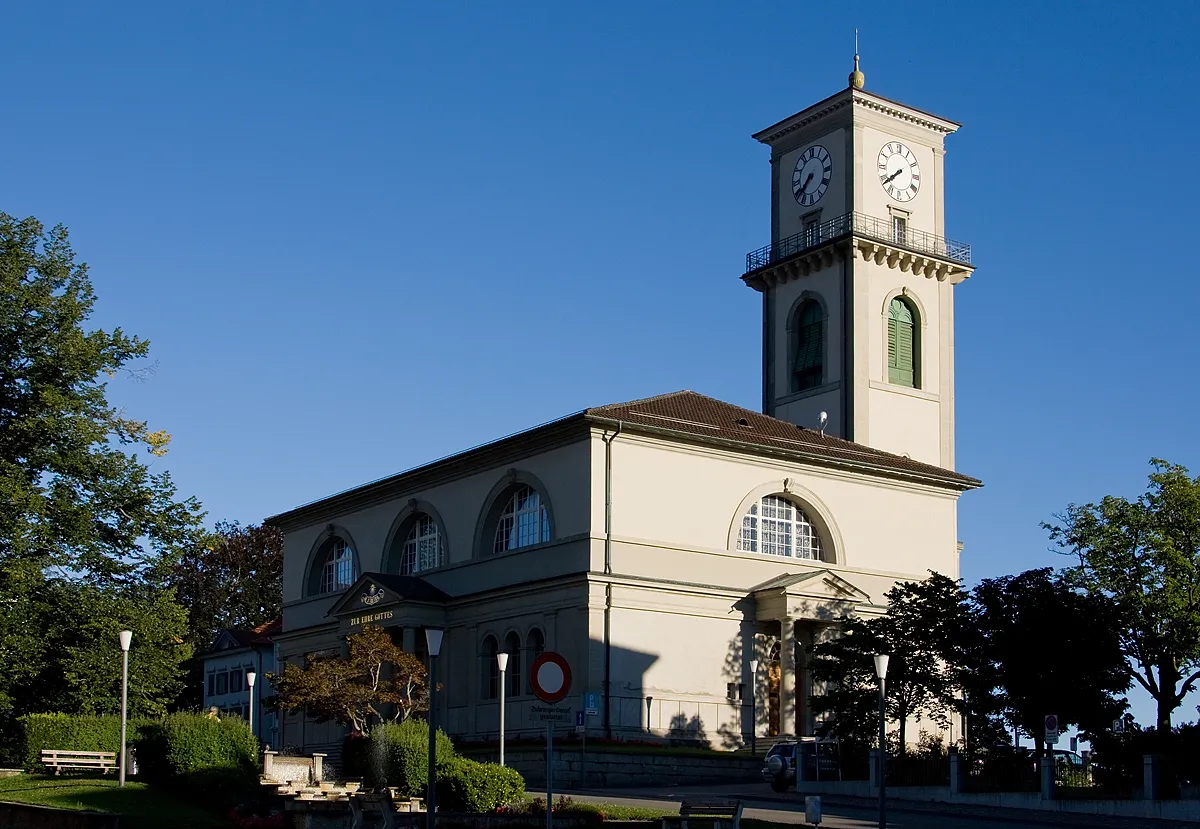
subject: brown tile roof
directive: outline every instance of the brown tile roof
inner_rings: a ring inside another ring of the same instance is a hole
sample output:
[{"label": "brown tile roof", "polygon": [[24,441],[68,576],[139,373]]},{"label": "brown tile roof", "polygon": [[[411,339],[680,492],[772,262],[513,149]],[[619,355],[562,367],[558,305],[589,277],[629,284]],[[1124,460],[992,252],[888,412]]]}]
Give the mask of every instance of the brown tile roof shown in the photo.
[{"label": "brown tile roof", "polygon": [[588,420],[618,421],[627,426],[714,444],[738,445],[751,452],[761,452],[762,448],[806,455],[818,463],[900,473],[910,476],[936,479],[962,489],[981,487],[982,481],[946,469],[830,436],[690,391],[685,390],[638,400],[586,409],[583,414]]},{"label": "brown tile roof", "polygon": [[269,644],[273,641],[273,637],[282,632],[282,619],[275,619],[250,629],[233,629],[228,632],[243,646],[249,646],[257,644]]}]

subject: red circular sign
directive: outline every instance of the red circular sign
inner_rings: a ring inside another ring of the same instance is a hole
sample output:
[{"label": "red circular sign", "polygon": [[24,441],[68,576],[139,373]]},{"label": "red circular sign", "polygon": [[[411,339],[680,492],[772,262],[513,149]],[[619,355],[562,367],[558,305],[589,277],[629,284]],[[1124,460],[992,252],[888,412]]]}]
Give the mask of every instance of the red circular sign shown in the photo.
[{"label": "red circular sign", "polygon": [[560,701],[569,694],[571,683],[571,671],[566,659],[557,653],[547,651],[539,655],[532,664],[530,670],[530,685],[536,696],[544,702],[552,704]]}]

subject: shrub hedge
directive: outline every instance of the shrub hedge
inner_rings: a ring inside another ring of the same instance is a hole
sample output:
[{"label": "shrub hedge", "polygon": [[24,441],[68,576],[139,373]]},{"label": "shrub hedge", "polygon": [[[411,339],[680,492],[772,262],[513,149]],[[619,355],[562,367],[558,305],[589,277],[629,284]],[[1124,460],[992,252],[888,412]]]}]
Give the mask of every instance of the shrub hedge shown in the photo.
[{"label": "shrub hedge", "polygon": [[458,756],[438,769],[438,806],[448,811],[469,812],[492,812],[523,799],[525,788],[524,780],[516,770],[493,763],[482,763]]},{"label": "shrub hedge", "polygon": [[195,713],[176,713],[143,727],[137,745],[139,770],[150,782],[179,780],[191,775],[216,769],[232,770],[252,777],[257,766],[257,742],[245,721],[237,717],[218,719]]},{"label": "shrub hedge", "polygon": [[[118,753],[120,746],[120,717],[116,715],[73,715],[52,713],[48,714],[29,714],[18,718],[21,735],[21,764],[26,771],[32,771],[40,765],[40,752],[44,749],[71,751],[104,751]],[[150,720],[137,719],[127,721],[127,738],[131,744],[137,744],[144,730],[155,723]]]},{"label": "shrub hedge", "polygon": [[[372,728],[370,734],[371,748],[368,754],[370,761],[364,775],[364,784],[368,786],[386,785],[398,788],[406,796],[423,797],[427,779],[428,757],[428,727],[425,721],[411,718],[401,723],[387,723]],[[436,745],[435,751],[436,763],[439,769],[456,758],[454,747],[448,737],[439,729],[435,735]]]},{"label": "shrub hedge", "polygon": [[[159,720],[138,719],[127,722],[127,739],[136,752],[140,778],[152,783],[167,784],[186,788],[202,798],[251,790],[256,777],[258,744],[245,721],[235,717],[218,720],[201,714],[176,713]],[[118,752],[120,743],[120,717],[115,715],[97,716],[56,714],[32,714],[19,718],[22,735],[22,757],[24,768],[31,771],[40,765],[41,749]]]}]

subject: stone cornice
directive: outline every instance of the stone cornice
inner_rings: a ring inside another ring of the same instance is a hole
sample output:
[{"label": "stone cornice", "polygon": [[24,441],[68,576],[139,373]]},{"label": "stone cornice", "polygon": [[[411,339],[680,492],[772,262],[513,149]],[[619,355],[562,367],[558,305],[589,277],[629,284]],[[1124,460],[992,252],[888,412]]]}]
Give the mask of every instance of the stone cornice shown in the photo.
[{"label": "stone cornice", "polygon": [[847,88],[753,135],[754,139],[768,145],[775,145],[783,138],[852,104],[865,109],[899,119],[944,135],[955,132],[961,125],[948,119],[909,106],[868,91]]},{"label": "stone cornice", "polygon": [[821,271],[849,258],[856,258],[939,281],[957,284],[969,277],[974,267],[946,258],[914,252],[898,246],[852,235],[847,238],[831,242],[747,274],[742,277],[747,285],[761,292],[771,287]]},{"label": "stone cornice", "polygon": [[856,90],[853,94],[854,105],[908,122],[945,135],[955,132],[961,125],[957,123],[885,98],[875,94]]}]

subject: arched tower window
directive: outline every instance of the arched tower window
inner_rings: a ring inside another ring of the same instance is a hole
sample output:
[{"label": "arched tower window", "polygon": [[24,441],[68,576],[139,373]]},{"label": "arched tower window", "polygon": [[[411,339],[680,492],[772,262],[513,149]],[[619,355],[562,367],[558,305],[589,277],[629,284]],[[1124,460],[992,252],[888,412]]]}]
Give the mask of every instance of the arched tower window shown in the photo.
[{"label": "arched tower window", "polygon": [[777,495],[768,495],[753,503],[743,517],[737,548],[740,551],[803,559],[822,560],[822,544],[816,527],[801,508],[789,500]]},{"label": "arched tower window", "polygon": [[500,553],[549,541],[551,536],[549,514],[538,492],[530,486],[523,485],[513,491],[497,520],[492,549],[493,554]]},{"label": "arched tower window", "polygon": [[916,388],[920,388],[919,365],[919,349],[917,315],[912,305],[900,297],[891,299],[888,309],[888,381],[893,384]]},{"label": "arched tower window", "polygon": [[794,323],[796,347],[793,364],[793,383],[795,392],[819,387],[823,381],[823,369],[825,326],[825,316],[821,305],[813,298],[804,301],[797,310]]},{"label": "arched tower window", "polygon": [[441,567],[445,564],[445,548],[438,524],[432,517],[426,514],[421,514],[413,522],[404,540],[401,552],[401,574],[410,575]]},{"label": "arched tower window", "polygon": [[321,559],[320,579],[318,593],[323,594],[336,593],[348,588],[356,580],[357,576],[353,550],[341,537],[333,537],[326,543],[324,553]]},{"label": "arched tower window", "polygon": [[521,692],[521,668],[522,664],[521,653],[521,637],[514,631],[507,634],[504,644],[504,651],[510,655],[507,667],[507,677],[508,687],[505,692],[511,696],[518,696]]}]

